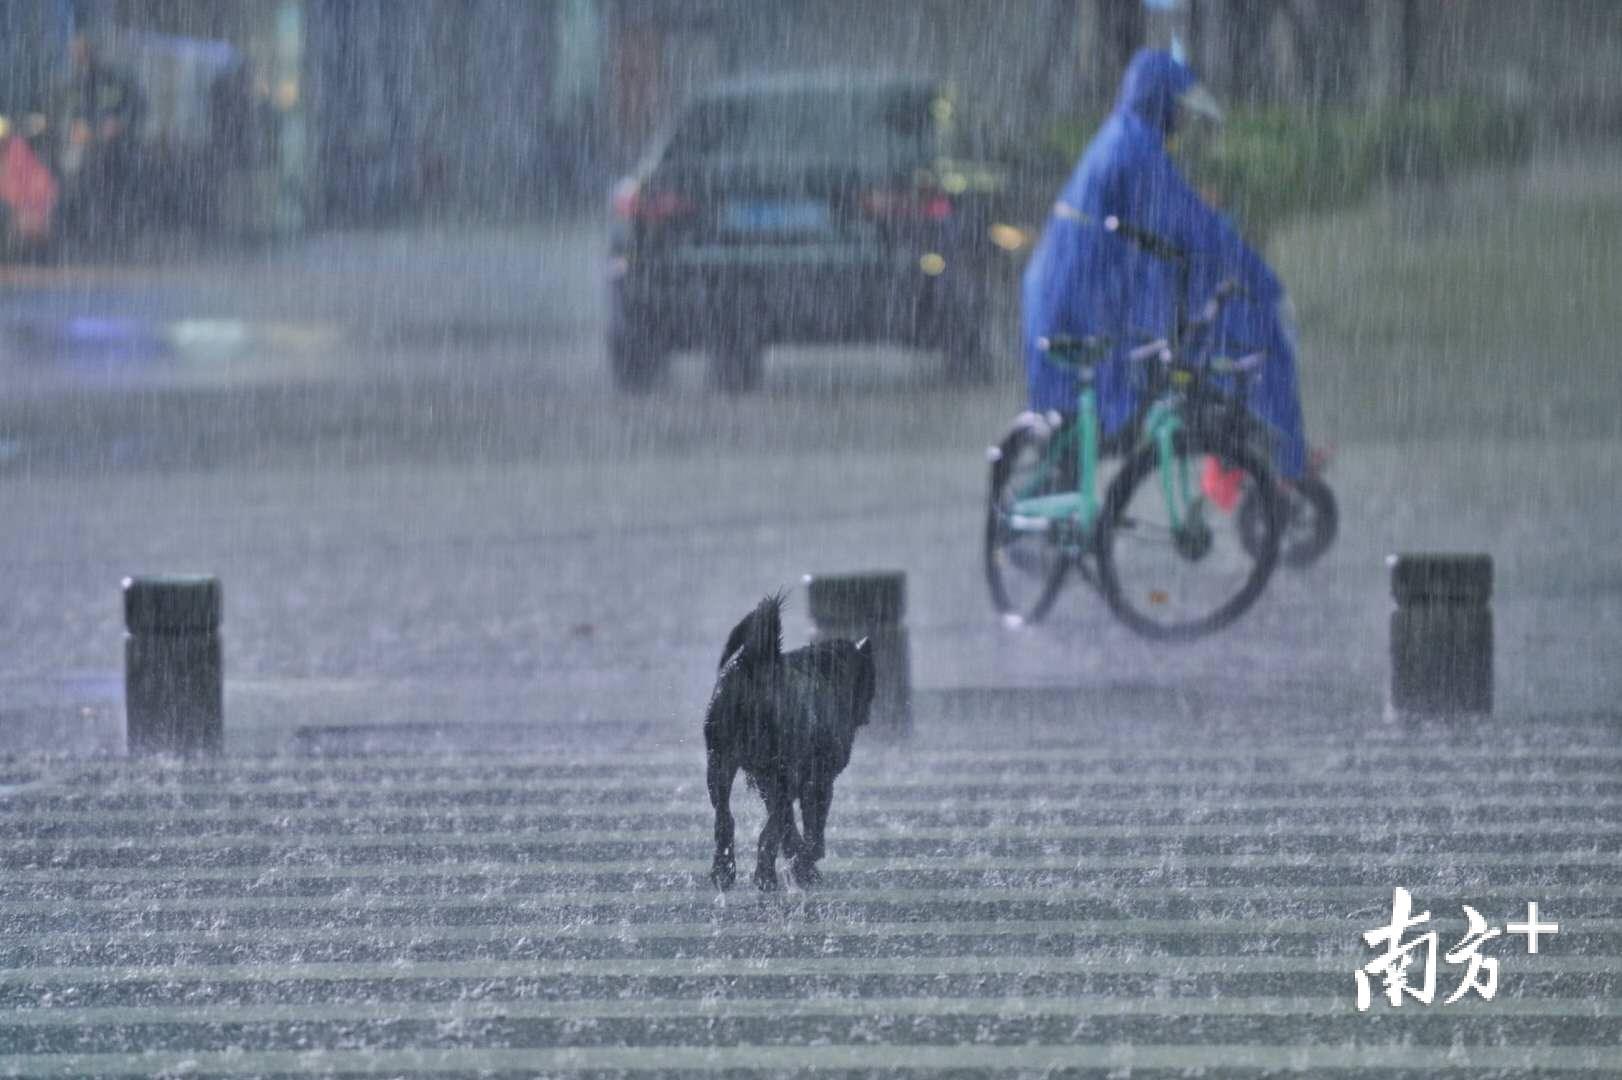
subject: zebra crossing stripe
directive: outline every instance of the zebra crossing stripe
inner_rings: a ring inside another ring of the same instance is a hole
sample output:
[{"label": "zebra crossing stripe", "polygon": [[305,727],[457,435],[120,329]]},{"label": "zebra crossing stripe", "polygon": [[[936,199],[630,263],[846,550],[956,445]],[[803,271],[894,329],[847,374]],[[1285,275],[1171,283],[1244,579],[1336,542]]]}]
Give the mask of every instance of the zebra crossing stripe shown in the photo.
[{"label": "zebra crossing stripe", "polygon": [[[441,1021],[494,1018],[585,1019],[628,1017],[686,1018],[712,1016],[775,1018],[800,1015],[842,1017],[871,1015],[1016,1017],[1036,1014],[1081,1017],[1131,1016],[1174,1017],[1230,1016],[1315,1017],[1341,1015],[1356,1011],[1350,994],[1337,997],[1222,997],[1178,996],[1155,998],[1057,997],[981,998],[853,998],[819,997],[758,1000],[716,997],[685,999],[585,999],[562,1001],[504,1000],[322,1004],[316,1005],[97,1007],[55,1006],[16,1010],[4,1018],[4,1026],[32,1027],[147,1024]],[[1471,1015],[1549,1017],[1622,1018],[1622,999],[1528,999],[1499,995],[1491,1001],[1470,1001]]]},{"label": "zebra crossing stripe", "polygon": [[[246,758],[219,764],[129,760],[106,766],[70,766],[53,780],[67,788],[112,786],[135,782],[198,785],[221,782],[221,778],[252,784],[272,782],[316,786],[326,783],[412,783],[428,777],[478,773],[489,779],[526,782],[573,781],[580,774],[648,781],[688,779],[703,764],[703,747],[674,754],[629,753],[577,758],[496,757],[471,754],[451,758],[428,755],[376,756],[337,759],[292,757]],[[1204,774],[1283,775],[1298,770],[1311,776],[1326,772],[1321,742],[1306,741],[1297,753],[1279,752],[1251,754],[1201,750],[1123,755],[1074,746],[1039,749],[909,750],[903,755],[882,747],[853,761],[850,775],[855,778],[888,772],[888,766],[918,767],[937,775],[952,775],[952,767],[970,767],[973,776],[1014,772],[1052,776],[1063,772],[1123,774],[1153,777]],[[1613,773],[1622,760],[1622,751],[1609,742],[1559,751],[1459,748],[1458,753],[1430,754],[1411,748],[1384,753],[1363,750],[1336,753],[1332,771],[1339,774],[1390,773],[1478,775],[1482,773],[1531,770],[1566,777],[1576,773]]]},{"label": "zebra crossing stripe", "polygon": [[[1622,796],[1568,792],[1561,798],[1530,796],[1473,803],[1468,795],[1383,793],[1378,807],[1371,809],[1367,795],[1353,792],[1338,796],[1307,795],[1258,798],[1226,790],[1192,790],[1148,796],[1108,790],[1084,795],[1000,794],[948,794],[927,802],[920,798],[895,798],[837,788],[836,804],[846,814],[929,812],[961,809],[979,812],[1154,811],[1211,809],[1214,803],[1225,809],[1262,809],[1383,813],[1389,810],[1445,809],[1465,814],[1476,806],[1510,813],[1514,808],[1612,812],[1622,807]],[[371,798],[351,793],[290,790],[275,796],[261,791],[220,797],[225,806],[205,810],[175,800],[198,801],[186,794],[141,800],[146,822],[216,817],[222,810],[292,816],[325,816],[358,809],[377,814],[379,805],[401,813],[495,812],[522,809],[560,815],[601,816],[611,812],[600,805],[566,805],[528,798],[525,789],[496,789],[474,786],[464,793],[448,793],[397,789]],[[708,794],[696,789],[679,798],[611,800],[613,814],[688,815],[708,809]],[[47,822],[61,820],[96,821],[108,811],[29,807],[25,804],[5,810],[5,822]],[[128,801],[118,796],[101,796],[86,801],[106,803]],[[741,808],[754,804],[734,795]],[[297,805],[284,805],[289,796],[298,798]]]},{"label": "zebra crossing stripe", "polygon": [[[7,868],[8,881],[20,885],[71,882],[131,883],[174,880],[178,871],[189,881],[254,881],[304,873],[335,879],[442,876],[451,868],[461,875],[486,875],[499,878],[521,875],[621,875],[648,882],[690,881],[695,887],[702,878],[704,860],[698,857],[681,869],[661,870],[648,866],[648,860],[549,860],[538,862],[474,860],[459,862],[445,859],[403,865],[393,862],[334,865],[317,861],[288,862],[299,846],[271,847],[283,860],[272,869],[260,864],[201,870],[174,867],[97,869]],[[1031,873],[1046,871],[1163,871],[1226,869],[1244,870],[1380,868],[1429,874],[1438,865],[1438,857],[1431,852],[1279,855],[1273,854],[1104,856],[1088,854],[1040,857],[984,857],[971,852],[948,857],[845,857],[829,864],[846,873],[992,872]],[[1611,871],[1622,867],[1622,854],[1573,851],[1530,856],[1487,852],[1448,855],[1445,865],[1454,870],[1505,867],[1530,873],[1558,868],[1590,868]]]},{"label": "zebra crossing stripe", "polygon": [[[737,924],[721,926],[699,920],[630,924],[616,922],[577,924],[507,922],[449,927],[426,925],[395,929],[371,927],[327,927],[258,929],[237,932],[140,930],[124,933],[86,935],[72,930],[7,934],[0,946],[0,957],[8,947],[59,946],[80,942],[102,946],[205,942],[212,946],[371,942],[380,945],[431,944],[441,942],[495,942],[525,940],[679,939],[701,941],[774,935],[778,937],[887,939],[944,936],[1002,937],[1053,934],[1099,937],[1259,937],[1317,934],[1327,940],[1338,936],[1357,937],[1346,918],[1226,920],[1204,917],[1193,919],[1144,919],[980,921],[976,920],[882,922],[843,924],[800,923],[793,926]],[[1566,931],[1592,935],[1622,933],[1622,919],[1586,918]],[[1464,917],[1437,915],[1427,925],[1444,931],[1464,928]]]},{"label": "zebra crossing stripe", "polygon": [[[1191,725],[1192,740],[1177,746],[1163,741],[1101,742],[1096,739],[1099,716],[1083,722],[1028,725],[1016,741],[989,742],[980,736],[961,738],[962,730],[949,723],[929,731],[930,742],[895,743],[875,734],[861,733],[858,741],[868,762],[1028,762],[1072,759],[1136,764],[1149,761],[1271,763],[1299,759],[1321,760],[1329,752],[1335,764],[1370,760],[1397,765],[1416,761],[1423,768],[1473,762],[1495,763],[1511,758],[1563,760],[1595,755],[1622,760],[1622,749],[1614,741],[1614,719],[1559,731],[1527,731],[1510,724],[1493,728],[1491,740],[1417,740],[1412,729],[1378,723],[1316,727],[1270,726],[1249,744],[1230,738],[1202,738],[1209,726]],[[443,752],[421,748],[295,752],[286,750],[232,757],[229,761],[167,758],[77,760],[67,763],[87,773],[125,769],[189,772],[275,768],[293,765],[306,769],[392,768],[429,769],[462,763],[482,767],[567,770],[579,768],[619,769],[623,765],[646,770],[685,765],[704,755],[700,704],[689,726],[640,731],[635,743],[582,750],[580,742],[553,746],[543,743],[491,750],[478,746],[479,726],[473,723],[455,729],[463,738]],[[543,736],[550,729],[538,724],[525,730]]]},{"label": "zebra crossing stripe", "polygon": [[683,1046],[420,1050],[342,1050],[26,1055],[0,1059],[0,1076],[78,1077],[136,1071],[144,1075],[199,1073],[227,1075],[313,1072],[328,1075],[388,1075],[443,1071],[468,1076],[482,1072],[532,1073],[558,1070],[761,1071],[774,1073],[828,1069],[1037,1070],[1064,1068],[1157,1069],[1244,1069],[1298,1072],[1331,1069],[1402,1071],[1480,1069],[1595,1070],[1615,1068],[1616,1046],[1438,1047],[1401,1042],[1361,1042],[1353,1046],[1212,1044],[1108,1045],[860,1045],[699,1047]]},{"label": "zebra crossing stripe", "polygon": [[[51,837],[43,840],[0,839],[0,858],[45,849],[58,854],[127,851],[138,845],[142,852],[210,852],[244,846],[263,847],[269,844],[283,850],[340,850],[386,846],[408,851],[414,848],[467,848],[539,839],[549,842],[599,845],[607,848],[656,843],[690,847],[703,832],[702,823],[682,828],[633,830],[515,828],[511,826],[472,830],[427,829],[409,832],[234,834],[175,835],[154,831],[150,821],[139,837]],[[1210,837],[1239,840],[1345,837],[1345,825],[1280,825],[1239,825],[1045,826],[1040,829],[1040,842],[1106,839],[1163,842],[1165,838]],[[915,828],[900,823],[878,828],[839,828],[834,831],[840,844],[903,841],[957,845],[1032,841],[1031,830],[997,828]],[[1622,826],[1601,822],[1563,822],[1553,826],[1514,828],[1513,835],[1536,843],[1546,852],[1592,845],[1596,838],[1622,845]],[[1462,839],[1463,835],[1491,836],[1509,831],[1474,827],[1468,835],[1460,829],[1387,828],[1380,841],[1390,846]]]},{"label": "zebra crossing stripe", "polygon": [[[58,785],[50,793],[58,799],[108,800],[132,796],[160,804],[165,798],[270,797],[288,794],[316,795],[354,792],[360,785],[375,784],[367,793],[386,801],[398,794],[458,795],[491,791],[520,792],[534,796],[585,793],[597,795],[663,793],[668,797],[706,796],[701,760],[681,774],[655,778],[533,776],[497,780],[469,770],[455,776],[433,776],[391,783],[386,777],[334,778],[324,783],[272,777],[249,782],[238,778],[155,783],[163,778],[136,774],[83,791]],[[1052,788],[1082,791],[1124,788],[1230,792],[1236,794],[1280,788],[1334,788],[1366,801],[1371,780],[1339,769],[1329,776],[1319,770],[1215,773],[1195,770],[1030,773],[1013,770],[932,771],[915,764],[899,776],[854,769],[840,781],[841,792],[854,797],[938,792],[1006,790],[1007,796],[1030,798],[1033,780]],[[1579,777],[1523,775],[1495,777],[1493,789],[1500,793],[1561,789],[1571,798],[1581,793],[1612,800],[1622,797],[1622,782],[1612,768]],[[1444,792],[1471,798],[1482,790],[1482,773],[1416,773],[1378,777],[1382,803],[1388,794],[1398,798]]]},{"label": "zebra crossing stripe", "polygon": [[[391,892],[384,898],[369,894],[176,897],[121,896],[117,899],[0,900],[0,914],[20,915],[62,912],[67,902],[75,913],[123,913],[186,912],[217,913],[286,910],[309,911],[316,916],[325,911],[365,911],[380,904],[387,909],[405,906],[426,916],[442,909],[497,903],[513,914],[534,914],[555,909],[614,905],[620,916],[681,903],[713,903],[717,894],[708,882],[686,887],[645,889],[636,892],[558,889],[517,894],[502,891],[491,898]],[[1068,903],[1079,895],[1098,903],[1149,901],[1166,898],[1166,887],[1088,886],[1085,890],[1038,887],[887,887],[882,890],[822,883],[813,894],[786,893],[780,902],[797,905],[813,898],[818,905],[908,905],[998,903]],[[1327,885],[1268,885],[1263,893],[1254,886],[1179,884],[1176,892],[1192,903],[1279,905],[1304,900],[1389,901],[1389,891],[1367,886]],[[1622,903],[1622,888],[1566,884],[1536,886],[1537,895],[1548,907],[1560,901],[1598,900]],[[1527,887],[1471,886],[1461,892],[1477,902],[1500,901],[1513,905],[1526,902]]]},{"label": "zebra crossing stripe", "polygon": [[[1136,949],[1118,950],[1115,954],[1057,957],[1050,954],[922,957],[709,958],[705,957],[510,961],[398,961],[364,964],[337,963],[102,966],[68,966],[0,971],[0,985],[71,985],[82,980],[125,981],[159,978],[172,982],[227,980],[261,982],[403,979],[487,979],[580,976],[635,978],[774,976],[920,976],[1105,973],[1176,975],[1205,974],[1314,974],[1347,980],[1368,955],[1362,949],[1310,957],[1265,955],[1173,955],[1144,953]],[[1516,958],[1515,971],[1524,974],[1616,974],[1616,959],[1604,956],[1555,956],[1542,954]]]},{"label": "zebra crossing stripe", "polygon": [[[866,829],[927,829],[934,826],[909,824],[966,811],[993,819],[992,825],[1027,829],[1105,829],[1227,829],[1221,822],[1126,822],[1134,810],[1211,817],[1277,811],[1291,819],[1355,808],[1380,825],[1401,825],[1400,817],[1412,816],[1414,828],[1438,825],[1426,811],[1450,810],[1450,817],[1483,826],[1504,816],[1522,823],[1530,813],[1536,825],[1551,822],[1622,831],[1622,799],[1496,799],[1466,802],[1456,798],[1421,798],[1369,806],[1366,799],[1252,799],[1215,809],[1204,798],[1182,802],[1154,799],[974,799],[972,808],[935,808],[908,801],[886,804],[882,798],[845,799],[840,792],[841,817],[881,817],[882,825],[866,825]],[[103,833],[122,829],[145,838],[158,825],[213,825],[220,830],[283,830],[291,825],[335,825],[332,806],[290,806],[274,809],[274,817],[249,816],[244,808],[231,808],[227,818],[217,809],[194,809],[158,803],[148,814],[11,807],[0,820],[0,836],[10,831],[26,839],[37,830],[92,825]],[[685,799],[679,803],[628,800],[608,810],[595,806],[537,806],[531,809],[471,808],[450,804],[439,809],[403,808],[393,812],[374,811],[357,795],[353,812],[342,819],[344,827],[385,822],[401,827],[410,822],[437,819],[459,822],[484,817],[502,828],[516,816],[542,817],[548,821],[607,822],[611,825],[639,817],[659,817],[701,830],[711,820],[708,799]],[[1058,825],[1047,822],[999,822],[997,817],[1031,817],[1040,815],[1087,814],[1115,819],[1105,825]],[[734,812],[748,812],[754,804],[740,798]],[[1343,816],[1331,826],[1346,830]],[[953,825],[973,830],[977,825]]]}]

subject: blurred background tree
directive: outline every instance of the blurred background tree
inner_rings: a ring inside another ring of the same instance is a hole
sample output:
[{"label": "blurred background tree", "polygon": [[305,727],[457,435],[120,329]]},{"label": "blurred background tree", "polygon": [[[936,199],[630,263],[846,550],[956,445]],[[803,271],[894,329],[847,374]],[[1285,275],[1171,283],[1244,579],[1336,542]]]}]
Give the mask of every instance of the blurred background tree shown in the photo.
[{"label": "blurred background tree", "polygon": [[[1622,4],[1587,0],[928,0],[417,0],[242,0],[3,0],[0,11],[0,108],[23,109],[57,68],[69,25],[93,26],[113,43],[219,39],[238,51],[285,123],[279,168],[308,195],[312,223],[362,222],[431,212],[507,217],[602,205],[605,191],[688,94],[723,76],[791,69],[923,71],[946,76],[1014,142],[1068,165],[1110,106],[1122,68],[1136,47],[1177,43],[1234,114],[1211,163],[1191,163],[1259,230],[1280,214],[1361,196],[1371,182],[1517,158],[1533,134],[1613,138],[1622,133]],[[188,98],[150,86],[152,138],[176,141]]]}]

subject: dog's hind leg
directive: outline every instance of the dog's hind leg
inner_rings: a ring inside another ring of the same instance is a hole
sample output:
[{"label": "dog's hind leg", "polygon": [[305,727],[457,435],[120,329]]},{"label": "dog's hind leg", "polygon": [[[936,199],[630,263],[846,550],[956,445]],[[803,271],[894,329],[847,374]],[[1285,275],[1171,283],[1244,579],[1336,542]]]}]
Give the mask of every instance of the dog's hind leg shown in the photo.
[{"label": "dog's hind leg", "polygon": [[832,794],[832,783],[814,781],[806,785],[801,794],[800,801],[805,831],[802,849],[794,857],[791,868],[797,883],[803,886],[814,884],[819,877],[816,864],[824,855],[824,832]]},{"label": "dog's hind leg", "polygon": [[737,764],[711,752],[709,759],[707,774],[707,784],[710,798],[715,815],[714,830],[715,851],[710,876],[717,888],[728,889],[734,884],[736,877],[734,848],[735,838],[735,824],[730,808],[730,793],[737,769]]},{"label": "dog's hind leg", "polygon": [[[805,845],[800,829],[796,825],[791,803],[789,813],[787,814],[782,843],[782,852],[786,857],[795,858],[801,853]],[[804,812],[802,804],[802,817]]]},{"label": "dog's hind leg", "polygon": [[805,837],[808,855],[813,860],[823,859],[825,852],[825,831],[833,793],[832,780],[823,780],[809,784],[801,800],[805,823]]},{"label": "dog's hind leg", "polygon": [[784,845],[786,832],[793,829],[792,812],[792,791],[786,783],[779,780],[761,786],[767,807],[767,818],[759,836],[756,868],[754,872],[754,882],[760,890],[769,891],[777,888],[776,861],[779,848]]}]

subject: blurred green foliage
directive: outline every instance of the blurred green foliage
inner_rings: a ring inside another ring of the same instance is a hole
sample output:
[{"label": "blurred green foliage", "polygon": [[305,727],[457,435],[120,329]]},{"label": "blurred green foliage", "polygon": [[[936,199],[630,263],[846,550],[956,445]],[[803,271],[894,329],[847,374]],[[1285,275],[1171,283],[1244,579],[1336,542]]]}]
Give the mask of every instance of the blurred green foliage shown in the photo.
[{"label": "blurred green foliage", "polygon": [[[1172,150],[1191,182],[1231,216],[1254,242],[1262,244],[1277,225],[1291,217],[1360,204],[1383,182],[1435,181],[1467,169],[1519,163],[1529,155],[1534,135],[1530,111],[1490,97],[1459,96],[1409,100],[1376,106],[1273,107],[1233,110],[1220,130],[1211,134],[1197,129],[1177,138]],[[1052,130],[1050,147],[1074,161],[1104,117],[1077,118]]]}]

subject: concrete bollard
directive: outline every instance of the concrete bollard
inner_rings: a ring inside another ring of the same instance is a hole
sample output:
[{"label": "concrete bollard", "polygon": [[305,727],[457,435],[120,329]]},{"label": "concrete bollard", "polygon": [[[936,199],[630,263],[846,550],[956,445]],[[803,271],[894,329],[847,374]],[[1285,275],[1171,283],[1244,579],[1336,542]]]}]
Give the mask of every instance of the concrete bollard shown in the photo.
[{"label": "concrete bollard", "polygon": [[912,727],[909,637],[903,623],[905,604],[905,574],[897,571],[842,575],[805,575],[814,640],[870,638],[877,680],[870,724],[876,731],[895,738],[910,734]]},{"label": "concrete bollard", "polygon": [[222,617],[222,592],[217,578],[198,576],[150,576],[124,579],[127,749],[131,755],[170,754],[187,756],[220,753],[223,748],[223,664],[219,629]]},{"label": "concrete bollard", "polygon": [[1388,712],[1396,716],[1487,714],[1493,710],[1493,621],[1490,605],[1493,572],[1490,555],[1388,555],[1393,597],[1397,605],[1390,622],[1391,676]]}]

